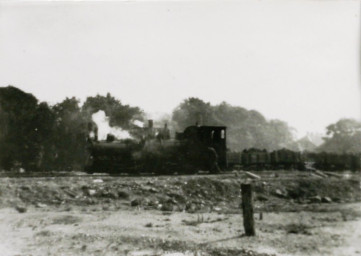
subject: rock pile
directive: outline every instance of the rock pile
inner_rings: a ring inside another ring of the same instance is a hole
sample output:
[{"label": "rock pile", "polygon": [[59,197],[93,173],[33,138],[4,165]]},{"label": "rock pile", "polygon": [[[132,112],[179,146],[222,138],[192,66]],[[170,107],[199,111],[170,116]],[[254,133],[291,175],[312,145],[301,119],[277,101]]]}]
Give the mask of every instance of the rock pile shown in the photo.
[{"label": "rock pile", "polygon": [[[6,182],[0,183],[0,207],[13,206],[15,201],[20,205],[32,205],[39,208],[66,206],[77,206],[102,205],[101,209],[113,209],[115,204],[117,209],[124,207],[135,207],[146,210],[153,209],[167,212],[174,211],[184,211],[192,213],[201,212],[239,212],[241,199],[241,183],[248,181],[243,178],[225,174],[216,176],[185,176],[137,177],[106,177],[101,179],[89,177],[67,177],[23,179],[19,178],[7,178]],[[287,179],[275,177],[267,180],[261,179],[253,179],[254,189],[254,198],[257,209],[264,211],[275,210],[275,204],[280,212],[285,205],[290,208],[294,204],[329,203],[336,202],[348,202],[360,200],[361,190],[357,179],[341,180],[335,178],[321,179],[309,177],[295,177]]]}]

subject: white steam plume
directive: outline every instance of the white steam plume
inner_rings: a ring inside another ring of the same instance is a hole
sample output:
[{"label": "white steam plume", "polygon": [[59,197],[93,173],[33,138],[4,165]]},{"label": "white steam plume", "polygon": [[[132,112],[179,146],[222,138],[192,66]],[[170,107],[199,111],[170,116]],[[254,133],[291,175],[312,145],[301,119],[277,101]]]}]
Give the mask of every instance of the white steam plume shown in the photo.
[{"label": "white steam plume", "polygon": [[127,139],[132,138],[129,133],[129,132],[122,129],[118,127],[110,127],[109,124],[109,118],[106,116],[104,111],[100,110],[99,111],[95,113],[92,115],[92,119],[96,124],[98,128],[98,139],[101,140],[106,140],[108,134],[113,134],[116,138],[117,139]]},{"label": "white steam plume", "polygon": [[133,123],[134,125],[141,128],[144,127],[144,123],[138,120],[134,120]]}]

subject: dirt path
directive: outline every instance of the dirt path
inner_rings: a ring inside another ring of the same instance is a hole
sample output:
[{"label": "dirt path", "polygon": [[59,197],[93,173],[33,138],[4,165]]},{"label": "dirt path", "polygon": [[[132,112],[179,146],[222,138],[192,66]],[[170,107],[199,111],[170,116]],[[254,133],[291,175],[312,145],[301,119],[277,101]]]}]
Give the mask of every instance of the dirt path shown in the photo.
[{"label": "dirt path", "polygon": [[202,254],[197,255],[211,255],[212,250],[224,251],[226,255],[233,255],[232,251],[227,254],[227,250],[235,250],[241,255],[253,255],[249,250],[259,253],[282,255],[339,255],[344,256],[361,255],[361,219],[354,216],[344,216],[345,212],[351,211],[360,213],[361,203],[341,206],[340,211],[324,212],[272,213],[264,214],[262,222],[257,219],[257,236],[253,238],[239,237],[243,232],[241,216],[236,214],[222,214],[212,213],[202,214],[176,213],[166,214],[159,211],[143,211],[133,210],[111,211],[98,211],[75,209],[67,212],[56,209],[42,209],[32,208],[21,214],[10,208],[0,210],[0,254],[6,256],[23,255],[134,255],[165,255],[170,252],[180,252],[190,255],[195,255],[195,250]]}]

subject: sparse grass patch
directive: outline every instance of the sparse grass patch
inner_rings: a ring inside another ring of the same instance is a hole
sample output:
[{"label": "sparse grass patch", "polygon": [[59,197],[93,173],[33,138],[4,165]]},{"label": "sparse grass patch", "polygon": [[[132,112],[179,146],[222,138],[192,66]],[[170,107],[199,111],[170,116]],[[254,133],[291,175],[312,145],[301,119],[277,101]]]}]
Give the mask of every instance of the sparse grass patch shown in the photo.
[{"label": "sparse grass patch", "polygon": [[48,230],[43,230],[38,232],[34,235],[36,236],[39,236],[48,237],[54,234],[54,233]]},{"label": "sparse grass patch", "polygon": [[298,234],[311,235],[313,234],[309,231],[310,227],[304,224],[300,224],[292,223],[285,226],[285,228],[286,232],[290,234]]},{"label": "sparse grass patch", "polygon": [[81,222],[83,220],[79,217],[78,217],[70,215],[67,215],[63,216],[54,218],[52,224],[56,224],[69,225]]},{"label": "sparse grass patch", "polygon": [[359,218],[361,218],[361,212],[353,210],[354,209],[344,209],[340,210],[340,211],[343,221],[350,221],[355,220]]}]

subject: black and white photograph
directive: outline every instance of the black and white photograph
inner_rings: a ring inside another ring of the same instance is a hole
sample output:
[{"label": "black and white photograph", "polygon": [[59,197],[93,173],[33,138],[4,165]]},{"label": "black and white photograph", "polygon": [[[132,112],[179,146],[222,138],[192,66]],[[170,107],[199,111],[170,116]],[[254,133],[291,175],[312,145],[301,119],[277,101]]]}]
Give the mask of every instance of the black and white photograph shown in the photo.
[{"label": "black and white photograph", "polygon": [[361,0],[48,0],[0,0],[0,256],[317,256],[361,256]]}]

